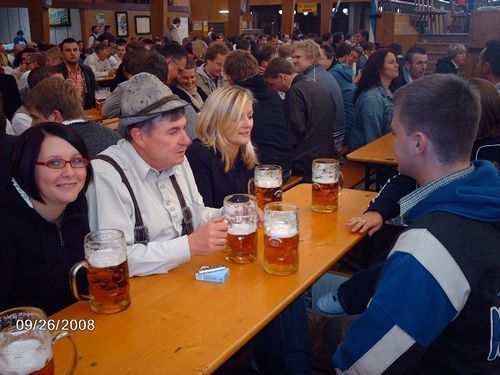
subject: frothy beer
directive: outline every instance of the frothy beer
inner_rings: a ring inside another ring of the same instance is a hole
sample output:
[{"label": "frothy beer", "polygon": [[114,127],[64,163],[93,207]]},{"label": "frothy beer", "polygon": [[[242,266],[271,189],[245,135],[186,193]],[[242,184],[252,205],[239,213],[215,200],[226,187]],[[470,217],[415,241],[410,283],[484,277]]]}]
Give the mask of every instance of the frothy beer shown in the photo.
[{"label": "frothy beer", "polygon": [[264,209],[264,207],[267,203],[274,202],[278,202],[282,201],[281,181],[275,178],[269,177],[259,177],[255,179],[255,193],[257,201],[258,206],[260,209]]},{"label": "frothy beer", "polygon": [[[34,338],[30,338],[25,340],[20,339],[12,342],[5,347],[0,357],[0,374],[19,375],[54,375],[54,363],[52,358],[52,354],[50,338],[47,340],[42,340]],[[15,332],[19,336],[29,334],[29,332]]]},{"label": "frothy beer", "polygon": [[254,261],[257,257],[257,240],[256,225],[254,224],[243,223],[239,224],[232,224],[228,230],[226,242],[226,246],[225,259],[230,262],[237,263],[249,263]]},{"label": "frothy beer", "polygon": [[100,251],[92,253],[87,260],[89,264],[87,275],[89,286],[89,290],[92,297],[91,304],[92,310],[98,313],[109,314],[123,310],[131,304],[129,289],[129,276],[128,265],[125,254],[116,252],[111,249],[105,249]]},{"label": "frothy beer", "polygon": [[298,226],[294,223],[288,223],[275,221],[266,226],[264,236],[264,268],[268,273],[276,275],[286,275],[294,273],[298,270],[299,260],[298,248],[299,240]]},{"label": "frothy beer", "polygon": [[338,196],[339,192],[338,183],[338,178],[328,177],[323,178],[313,179],[312,192],[312,210],[318,212],[335,212],[338,207]]}]

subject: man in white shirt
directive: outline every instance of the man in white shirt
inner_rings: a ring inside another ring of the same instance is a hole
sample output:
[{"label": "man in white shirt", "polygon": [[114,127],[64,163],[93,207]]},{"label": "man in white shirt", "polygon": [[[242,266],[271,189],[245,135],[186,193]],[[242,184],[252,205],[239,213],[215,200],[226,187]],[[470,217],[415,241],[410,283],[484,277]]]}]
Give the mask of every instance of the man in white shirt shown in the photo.
[{"label": "man in white shirt", "polygon": [[93,48],[97,40],[97,38],[99,35],[99,27],[95,25],[91,27],[91,34],[88,39],[86,48],[89,49]]},{"label": "man in white shirt", "polygon": [[108,60],[109,54],[109,47],[103,44],[98,44],[95,48],[94,53],[90,55],[85,59],[84,64],[90,66],[96,78],[103,77],[112,76],[116,73],[116,69],[112,68]]},{"label": "man in white shirt", "polygon": [[140,232],[132,197],[115,167],[105,160],[93,160],[94,179],[87,192],[90,229],[114,228],[122,230],[125,234],[128,247],[128,259],[131,276],[140,276],[166,272],[189,260],[192,255],[207,255],[224,249],[226,245],[227,228],[219,209],[206,208],[196,186],[192,171],[184,155],[190,141],[185,132],[186,121],[183,108],[188,104],[172,94],[170,89],[156,77],[148,73],[139,73],[132,77],[123,95],[120,121],[126,126],[125,139],[101,153],[110,157],[122,168],[135,196],[145,230]]},{"label": "man in white shirt", "polygon": [[116,53],[114,55],[110,56],[108,60],[112,68],[117,69],[120,65],[126,52],[126,43],[123,39],[123,41],[117,41],[116,49]]}]

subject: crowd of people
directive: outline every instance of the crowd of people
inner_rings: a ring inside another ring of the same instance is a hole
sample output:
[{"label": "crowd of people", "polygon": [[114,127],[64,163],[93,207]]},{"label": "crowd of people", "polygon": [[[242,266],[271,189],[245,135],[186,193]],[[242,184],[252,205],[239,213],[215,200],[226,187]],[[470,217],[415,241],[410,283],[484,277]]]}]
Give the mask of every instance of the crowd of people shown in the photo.
[{"label": "crowd of people", "polygon": [[[18,306],[36,306],[52,314],[75,302],[67,282],[70,266],[84,258],[83,237],[92,229],[115,228],[125,233],[130,277],[166,273],[195,257],[211,254],[226,248],[227,226],[220,211],[225,195],[245,193],[256,164],[281,165],[285,182],[292,175],[311,181],[311,162],[317,158],[339,158],[392,131],[399,173],[388,181],[368,210],[346,223],[351,231],[373,234],[389,223],[400,227],[389,253],[345,283],[317,298],[318,309],[338,322],[328,336],[333,363],[338,372],[372,374],[385,372],[495,374],[500,370],[500,256],[498,249],[500,234],[500,40],[489,41],[479,55],[475,79],[467,81],[456,74],[467,53],[463,45],[453,43],[430,75],[426,49],[412,46],[404,56],[399,44],[383,47],[368,41],[368,33],[348,34],[244,36],[228,38],[211,30],[210,36],[179,39],[177,18],[166,37],[125,41],[93,26],[86,44],[68,37],[57,46],[18,42],[10,55],[0,44],[0,150],[1,216],[0,310]],[[311,374],[313,353],[304,297],[300,296],[258,334],[253,366],[268,374]],[[120,127],[116,132],[83,116],[84,110],[94,108],[98,78],[112,77],[112,92],[101,107],[104,117],[119,117]]]}]

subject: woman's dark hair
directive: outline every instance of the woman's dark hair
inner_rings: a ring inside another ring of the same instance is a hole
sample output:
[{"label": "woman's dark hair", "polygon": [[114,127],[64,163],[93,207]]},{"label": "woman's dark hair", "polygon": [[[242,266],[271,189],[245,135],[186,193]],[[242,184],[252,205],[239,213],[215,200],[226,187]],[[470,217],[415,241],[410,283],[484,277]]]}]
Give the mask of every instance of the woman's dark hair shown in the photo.
[{"label": "woman's dark hair", "polygon": [[383,48],[376,51],[370,55],[363,67],[361,77],[358,85],[358,89],[354,97],[354,101],[355,103],[362,92],[367,90],[376,85],[381,84],[380,72],[382,71],[384,64],[386,55],[390,53],[395,55],[394,51],[388,48]]},{"label": "woman's dark hair", "polygon": [[[42,198],[38,187],[35,180],[34,171],[42,143],[47,136],[55,136],[63,139],[75,147],[84,158],[89,160],[89,154],[86,146],[84,142],[76,131],[70,127],[57,122],[47,122],[31,127],[20,135],[15,145],[11,159],[11,166],[12,176],[23,190],[32,198],[42,203],[45,203]],[[92,178],[92,167],[90,163],[86,168],[87,174],[84,186],[80,193],[84,194],[86,189]]]}]

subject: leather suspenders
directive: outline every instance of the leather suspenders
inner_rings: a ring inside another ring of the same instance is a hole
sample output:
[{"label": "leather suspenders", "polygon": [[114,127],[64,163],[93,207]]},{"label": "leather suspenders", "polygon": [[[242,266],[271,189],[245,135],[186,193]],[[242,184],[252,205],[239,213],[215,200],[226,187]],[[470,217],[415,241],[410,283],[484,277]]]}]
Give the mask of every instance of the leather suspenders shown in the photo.
[{"label": "leather suspenders", "polygon": [[[110,163],[118,172],[131,197],[134,207],[135,220],[134,233],[134,244],[147,244],[149,241],[149,235],[148,228],[144,225],[141,212],[134,193],[130,184],[123,170],[115,160],[109,156],[100,154],[94,157],[94,159],[99,159]],[[170,178],[182,209],[182,215],[183,219],[182,224],[182,231],[181,235],[188,235],[193,232],[192,215],[191,211],[187,205],[179,185],[174,174]]]}]

